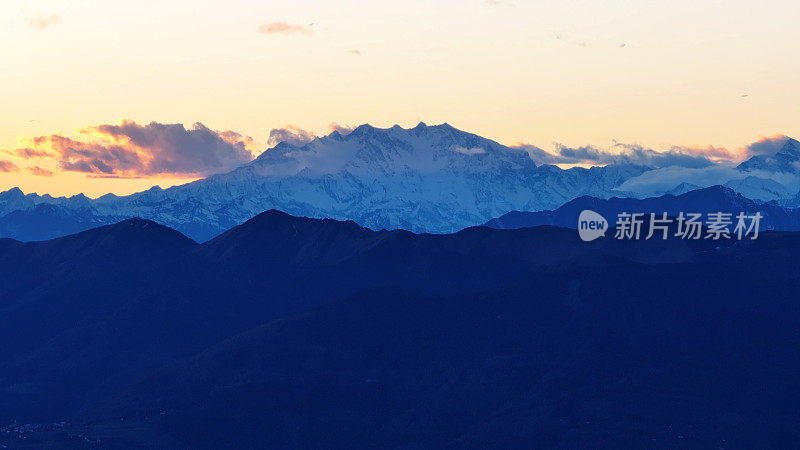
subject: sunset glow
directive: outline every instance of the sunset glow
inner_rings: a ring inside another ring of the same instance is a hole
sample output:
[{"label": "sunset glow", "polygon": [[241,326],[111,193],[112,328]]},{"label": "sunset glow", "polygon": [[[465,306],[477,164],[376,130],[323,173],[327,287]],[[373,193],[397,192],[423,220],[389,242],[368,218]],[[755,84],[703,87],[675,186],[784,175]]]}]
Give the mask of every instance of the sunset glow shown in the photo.
[{"label": "sunset glow", "polygon": [[[129,137],[102,131],[125,120],[139,124],[180,124],[189,131],[197,122],[255,155],[267,148],[270,130],[290,125],[317,135],[326,135],[332,122],[350,126],[367,123],[380,127],[446,122],[505,144],[526,143],[553,152],[561,145],[572,147],[590,145],[615,151],[615,143],[634,144],[664,152],[679,146],[716,159],[742,159],[745,147],[763,135],[800,136],[800,64],[794,56],[800,54],[800,4],[789,1],[752,2],[715,0],[662,2],[602,1],[474,1],[464,2],[371,2],[368,7],[358,1],[262,2],[105,2],[9,1],[0,5],[0,58],[6,62],[0,74],[0,152],[8,170],[0,171],[0,189],[19,186],[26,192],[99,195],[106,192],[125,193],[189,181],[213,173],[212,166],[175,170],[175,165],[152,166],[153,150],[132,144]],[[126,167],[82,166],[66,149],[85,151],[101,141],[140,159]],[[47,154],[23,155],[18,150],[27,148]],[[219,170],[230,168],[222,161]]]}]

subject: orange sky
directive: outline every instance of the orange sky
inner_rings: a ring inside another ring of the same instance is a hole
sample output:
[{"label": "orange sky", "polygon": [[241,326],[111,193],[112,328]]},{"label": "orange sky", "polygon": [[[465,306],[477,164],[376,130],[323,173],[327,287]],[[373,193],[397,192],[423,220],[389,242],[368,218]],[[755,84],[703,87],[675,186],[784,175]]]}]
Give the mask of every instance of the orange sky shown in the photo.
[{"label": "orange sky", "polygon": [[[6,63],[0,73],[0,151],[19,149],[25,139],[56,134],[77,139],[79,130],[127,119],[141,123],[181,123],[188,129],[197,121],[214,130],[233,130],[254,139],[253,148],[265,149],[269,129],[290,124],[322,134],[331,122],[353,125],[367,122],[381,127],[445,122],[506,144],[531,143],[550,151],[555,144],[611,146],[615,140],[665,150],[674,145],[738,149],[762,135],[784,134],[800,136],[800,26],[800,4],[789,1],[758,2],[721,0],[633,1],[383,1],[165,2],[11,1],[0,4],[0,59]],[[63,171],[56,160],[30,160],[6,154],[0,157],[21,169],[14,172],[0,172],[0,191],[17,185],[27,192],[99,195],[106,192],[129,193],[156,184],[167,186],[197,177],[160,173],[134,179],[87,177],[84,173]]]}]

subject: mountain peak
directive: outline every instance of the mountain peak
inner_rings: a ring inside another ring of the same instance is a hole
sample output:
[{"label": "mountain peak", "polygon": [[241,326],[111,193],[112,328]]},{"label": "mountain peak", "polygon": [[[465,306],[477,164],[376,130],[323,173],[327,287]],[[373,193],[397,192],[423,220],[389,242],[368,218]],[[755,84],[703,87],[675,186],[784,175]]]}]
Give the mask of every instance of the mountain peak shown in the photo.
[{"label": "mountain peak", "polygon": [[737,168],[743,171],[761,170],[774,172],[797,173],[800,168],[796,165],[800,160],[800,142],[792,138],[788,138],[777,153],[771,154],[756,155],[741,163]]},{"label": "mountain peak", "polygon": [[6,191],[0,192],[0,199],[5,198],[19,198],[24,197],[25,194],[23,192],[19,187],[14,187]]},{"label": "mountain peak", "polygon": [[105,238],[122,239],[138,239],[146,237],[150,239],[156,236],[180,242],[190,242],[191,240],[179,232],[169,227],[160,224],[154,221],[137,217],[133,217],[114,224],[103,226],[86,231],[72,236],[87,235],[104,236]]},{"label": "mountain peak", "polygon": [[190,250],[198,244],[176,230],[146,219],[132,218],[113,224],[98,227],[54,239],[25,243],[30,249],[43,249],[38,254],[45,255],[48,260],[55,262],[72,258],[85,258],[89,260],[111,256],[127,264],[146,264],[155,259],[165,256],[178,254]]},{"label": "mountain peak", "polygon": [[800,142],[792,138],[788,138],[787,140],[781,148],[778,153],[790,155],[800,157]]},{"label": "mountain peak", "polygon": [[259,255],[259,259],[269,254],[268,259],[281,266],[291,258],[296,262],[302,260],[309,264],[319,264],[338,260],[343,255],[350,255],[359,251],[358,238],[377,232],[361,227],[354,222],[293,216],[275,209],[271,209],[257,215],[241,225],[234,227],[203,245],[205,254],[224,260],[232,255]]},{"label": "mountain peak", "polygon": [[294,217],[282,211],[273,208],[258,214],[249,220],[254,220],[258,218],[267,218],[288,219]]},{"label": "mountain peak", "polygon": [[365,123],[356,127],[348,136],[362,136],[373,132],[377,129],[369,124]]},{"label": "mountain peak", "polygon": [[96,228],[60,239],[68,240],[72,239],[80,242],[91,241],[94,247],[112,249],[116,252],[127,252],[144,256],[150,253],[167,253],[178,250],[187,250],[197,245],[197,243],[176,230],[147,219],[135,217],[117,223]]}]

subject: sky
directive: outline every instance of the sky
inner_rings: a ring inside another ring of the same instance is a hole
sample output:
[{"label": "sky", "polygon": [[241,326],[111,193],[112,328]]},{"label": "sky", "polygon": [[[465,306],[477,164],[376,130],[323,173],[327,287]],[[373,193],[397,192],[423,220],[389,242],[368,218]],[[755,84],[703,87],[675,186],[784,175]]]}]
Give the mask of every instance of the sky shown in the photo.
[{"label": "sky", "polygon": [[0,4],[0,191],[19,185],[25,192],[96,196],[109,192],[128,194],[154,185],[169,186],[235,167],[269,147],[271,129],[293,129],[316,135],[364,123],[382,127],[446,123],[508,145],[530,144],[549,152],[591,145],[614,153],[620,144],[664,151],[672,149],[725,149],[731,154],[744,156],[744,147],[764,136],[800,136],[800,3],[792,1],[675,0],[671,1],[482,0],[396,1],[108,1],[5,1]]}]

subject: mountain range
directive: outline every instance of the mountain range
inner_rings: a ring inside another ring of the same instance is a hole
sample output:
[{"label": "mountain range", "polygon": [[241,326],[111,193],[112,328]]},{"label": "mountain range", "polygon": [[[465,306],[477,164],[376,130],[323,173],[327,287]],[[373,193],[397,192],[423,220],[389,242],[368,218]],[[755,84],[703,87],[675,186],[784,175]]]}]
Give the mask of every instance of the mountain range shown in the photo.
[{"label": "mountain range", "polygon": [[173,230],[148,220],[132,219],[49,241],[25,243],[0,238],[0,338],[12,344],[0,348],[0,424],[16,420],[15,433],[0,433],[0,444],[36,448],[188,448],[443,447],[447,448],[512,447],[783,446],[798,439],[794,375],[799,371],[800,315],[797,304],[800,234],[765,231],[756,241],[580,241],[575,230],[549,226],[507,230],[477,227],[446,235],[370,230],[350,221],[303,218],[269,210],[201,245]]},{"label": "mountain range", "polygon": [[727,178],[702,185],[677,179],[665,189],[644,189],[650,177],[658,180],[662,171],[676,171],[675,167],[660,168],[624,163],[602,167],[561,169],[553,165],[537,165],[524,149],[506,146],[445,124],[430,127],[422,123],[407,130],[399,126],[383,129],[362,125],[345,135],[337,131],[305,143],[281,142],[249,163],[229,172],[167,189],[157,188],[122,197],[110,194],[92,200],[80,194],[69,198],[24,193],[17,188],[0,193],[0,236],[26,241],[48,239],[134,217],[146,218],[175,229],[202,243],[266,210],[277,209],[298,216],[351,220],[371,229],[404,229],[416,232],[449,233],[496,218],[511,211],[550,211],[580,196],[644,198],[722,184],[760,203],[774,200],[786,207],[799,207],[796,184],[785,181],[800,174],[800,143],[789,138],[777,154],[756,156],[734,168],[726,169]]}]

